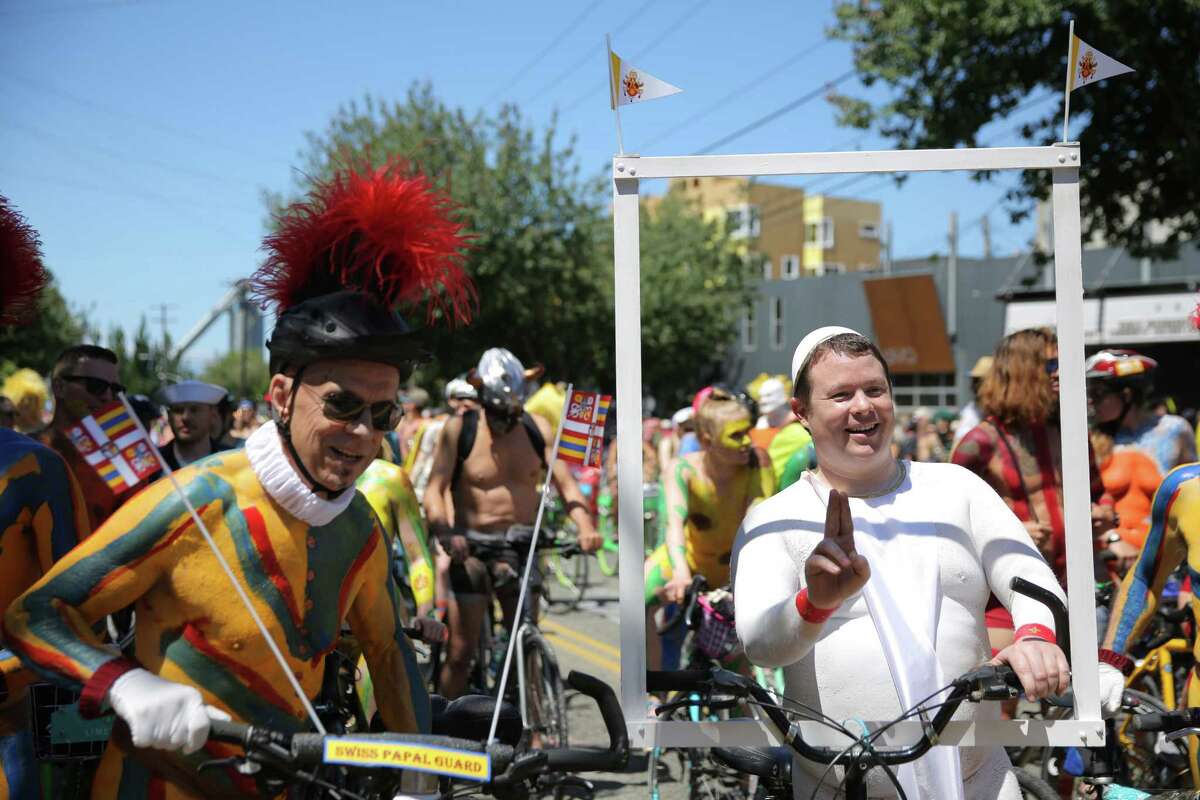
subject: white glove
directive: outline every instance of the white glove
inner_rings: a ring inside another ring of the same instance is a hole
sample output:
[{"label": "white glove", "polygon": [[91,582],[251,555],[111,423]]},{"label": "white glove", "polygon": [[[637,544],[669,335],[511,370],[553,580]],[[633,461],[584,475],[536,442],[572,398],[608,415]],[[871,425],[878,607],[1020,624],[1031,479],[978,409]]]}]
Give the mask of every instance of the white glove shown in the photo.
[{"label": "white glove", "polygon": [[219,709],[204,704],[200,692],[195,688],[163,679],[144,669],[134,669],[120,676],[109,689],[107,699],[113,710],[129,726],[133,745],[142,748],[155,748],[165,750],[181,750],[185,755],[199,750],[206,741],[211,720],[229,720],[230,716]]},{"label": "white glove", "polygon": [[1125,678],[1122,672],[1112,665],[1102,662],[1099,665],[1098,679],[1102,714],[1105,718],[1113,716],[1121,709],[1125,685]]}]

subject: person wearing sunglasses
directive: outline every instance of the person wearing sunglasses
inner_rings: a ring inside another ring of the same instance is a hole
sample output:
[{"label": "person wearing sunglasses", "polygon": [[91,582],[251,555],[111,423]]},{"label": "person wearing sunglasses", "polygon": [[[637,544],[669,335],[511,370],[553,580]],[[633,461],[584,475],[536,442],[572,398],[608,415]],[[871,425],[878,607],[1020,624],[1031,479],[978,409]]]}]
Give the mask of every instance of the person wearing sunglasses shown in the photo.
[{"label": "person wearing sunglasses", "polygon": [[223,387],[196,380],[187,380],[165,387],[162,391],[163,401],[167,408],[167,417],[173,436],[172,441],[161,449],[163,458],[174,471],[223,449],[218,440],[222,422],[217,408],[227,394]]},{"label": "person wearing sunglasses", "polygon": [[69,437],[68,431],[86,417],[113,403],[124,389],[120,381],[118,358],[112,350],[96,345],[82,344],[67,348],[57,358],[51,373],[51,390],[54,397],[54,416],[41,436],[42,441],[62,456],[82,489],[91,527],[95,530],[112,515],[132,494],[127,491],[114,491],[95,469],[79,452]]},{"label": "person wearing sunglasses", "polygon": [[[271,375],[266,396],[272,418],[247,438],[244,448],[211,455],[146,488],[11,606],[4,622],[14,649],[28,665],[60,685],[82,688],[80,712],[90,717],[112,709],[130,734],[109,741],[92,796],[189,798],[273,796],[266,786],[230,767],[197,768],[233,754],[226,745],[206,742],[210,720],[228,718],[290,732],[310,727],[308,707],[321,693],[326,657],[344,637],[360,643],[383,728],[398,732],[430,732],[431,708],[415,658],[400,623],[401,604],[386,536],[374,511],[355,485],[401,417],[398,392],[435,333],[411,329],[397,309],[403,304],[428,319],[469,320],[475,292],[461,265],[465,240],[450,200],[398,161],[380,167],[340,171],[282,212],[265,242],[266,260],[250,281],[252,291],[274,308],[277,322],[267,345]],[[132,605],[136,615],[135,660],[113,655],[92,638],[91,624],[104,614]],[[226,575],[179,493],[201,517],[234,574]],[[400,792],[429,791],[428,777],[403,772]],[[234,593],[234,579],[247,592],[266,637]]]}]

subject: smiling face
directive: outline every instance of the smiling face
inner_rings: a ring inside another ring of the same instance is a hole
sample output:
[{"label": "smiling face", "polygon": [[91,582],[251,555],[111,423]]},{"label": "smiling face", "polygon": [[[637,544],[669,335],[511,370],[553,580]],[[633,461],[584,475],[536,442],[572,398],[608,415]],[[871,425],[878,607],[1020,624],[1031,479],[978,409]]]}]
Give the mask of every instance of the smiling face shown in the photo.
[{"label": "smiling face", "polygon": [[820,355],[808,367],[809,397],[793,398],[793,410],[811,433],[821,469],[857,481],[886,481],[895,471],[890,447],[894,424],[894,408],[888,380],[882,364],[873,355],[851,356],[830,351]]},{"label": "smiling face", "polygon": [[[336,393],[350,393],[368,404],[396,400],[400,383],[399,370],[372,362],[353,360],[315,362],[305,369],[289,420],[293,445],[308,471],[318,482],[334,490],[348,488],[365,471],[378,452],[385,432],[373,428],[367,407],[353,422],[339,422],[326,418],[323,411],[325,398]],[[276,374],[272,379],[269,394],[273,405],[286,417],[293,378]]]}]

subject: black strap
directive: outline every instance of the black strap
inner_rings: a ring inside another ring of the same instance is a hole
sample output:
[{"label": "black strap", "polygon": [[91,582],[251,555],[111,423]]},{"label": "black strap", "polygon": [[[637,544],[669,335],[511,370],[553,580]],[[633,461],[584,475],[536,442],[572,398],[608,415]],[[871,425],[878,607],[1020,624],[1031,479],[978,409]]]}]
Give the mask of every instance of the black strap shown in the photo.
[{"label": "black strap", "polygon": [[[457,484],[465,461],[469,456],[473,448],[477,435],[480,411],[472,410],[462,416],[462,426],[458,441],[455,466],[452,474],[451,489]],[[533,417],[527,412],[523,412],[521,423],[529,439],[531,445],[538,457],[543,469],[546,469],[545,452],[545,440]]]}]

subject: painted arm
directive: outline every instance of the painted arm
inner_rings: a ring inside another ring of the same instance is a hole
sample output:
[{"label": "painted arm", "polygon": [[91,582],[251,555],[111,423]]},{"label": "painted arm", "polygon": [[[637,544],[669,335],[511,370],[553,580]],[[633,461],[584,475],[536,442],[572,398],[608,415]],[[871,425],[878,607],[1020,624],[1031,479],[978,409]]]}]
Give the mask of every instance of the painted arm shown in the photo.
[{"label": "painted arm", "polygon": [[432,564],[425,530],[415,493],[410,482],[404,476],[393,511],[396,522],[396,529],[408,563],[409,580],[417,603],[417,616],[425,616],[433,609],[434,593]]},{"label": "painted arm", "polygon": [[[5,640],[22,661],[49,680],[74,689],[87,682],[99,667],[115,658],[113,652],[102,644],[90,626],[103,616],[134,604],[166,573],[177,559],[171,545],[194,533],[192,520],[168,481],[160,481],[125,503],[104,525],[54,566],[46,575],[10,606],[4,620]],[[234,502],[232,488],[223,482],[198,477],[184,488],[197,510],[210,526],[218,525],[224,509]]]},{"label": "painted arm", "polygon": [[358,591],[352,603],[348,616],[350,627],[361,645],[373,682],[375,697],[385,727],[390,731],[428,733],[431,729],[431,708],[415,656],[399,624],[401,603],[390,567],[385,538],[377,528],[366,547],[371,548]]},{"label": "painted arm", "polygon": [[1156,491],[1152,505],[1151,526],[1138,559],[1126,575],[1113,601],[1109,627],[1104,639],[1103,648],[1122,654],[1135,641],[1155,612],[1161,592],[1171,573],[1189,555],[1185,527],[1179,523],[1190,508],[1196,523],[1200,522],[1200,465],[1192,464],[1180,467],[1169,473]]},{"label": "painted arm", "polygon": [[691,582],[691,573],[686,557],[685,527],[690,499],[690,481],[696,474],[695,468],[685,456],[677,459],[674,463],[673,475],[664,481],[667,510],[666,544],[669,558],[671,563],[673,579],[680,578],[679,582],[685,585]]}]

